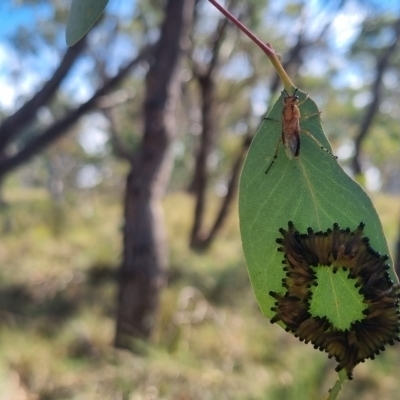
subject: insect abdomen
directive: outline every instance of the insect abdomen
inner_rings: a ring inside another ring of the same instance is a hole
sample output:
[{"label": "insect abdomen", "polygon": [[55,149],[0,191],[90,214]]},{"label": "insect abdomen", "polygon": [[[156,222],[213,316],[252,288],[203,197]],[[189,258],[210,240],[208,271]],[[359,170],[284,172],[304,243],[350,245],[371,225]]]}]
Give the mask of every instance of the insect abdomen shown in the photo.
[{"label": "insect abdomen", "polygon": [[283,109],[282,116],[282,141],[284,145],[286,153],[288,158],[291,159],[295,158],[299,156],[300,148],[300,128],[299,124],[300,114],[299,108],[294,104],[285,104]]}]

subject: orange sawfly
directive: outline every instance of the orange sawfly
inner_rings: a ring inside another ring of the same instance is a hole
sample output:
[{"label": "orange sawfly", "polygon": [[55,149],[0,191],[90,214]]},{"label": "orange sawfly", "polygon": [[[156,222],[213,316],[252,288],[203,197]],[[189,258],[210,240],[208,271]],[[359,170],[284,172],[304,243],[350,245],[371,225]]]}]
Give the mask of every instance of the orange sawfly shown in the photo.
[{"label": "orange sawfly", "polygon": [[283,143],[287,157],[291,160],[299,157],[300,153],[300,132],[304,133],[310,137],[318,146],[336,158],[331,152],[327,149],[308,131],[301,128],[299,121],[320,115],[320,112],[315,113],[302,117],[301,115],[299,106],[308,100],[308,94],[304,100],[300,101],[298,95],[296,95],[298,89],[296,88],[292,96],[285,89],[284,92],[287,95],[283,97],[282,122],[281,136],[277,144],[271,164],[267,167],[266,174],[269,170],[277,157],[280,143]]}]

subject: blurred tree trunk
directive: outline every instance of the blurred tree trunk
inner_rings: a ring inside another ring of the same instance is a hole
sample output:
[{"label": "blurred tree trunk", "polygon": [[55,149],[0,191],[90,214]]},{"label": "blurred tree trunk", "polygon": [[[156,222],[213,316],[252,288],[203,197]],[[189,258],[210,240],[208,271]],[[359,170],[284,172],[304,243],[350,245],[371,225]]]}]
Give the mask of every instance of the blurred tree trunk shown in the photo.
[{"label": "blurred tree trunk", "polygon": [[225,34],[228,23],[228,19],[222,18],[212,39],[212,57],[210,62],[207,66],[195,64],[193,68],[193,72],[199,86],[201,95],[201,105],[202,127],[199,149],[197,153],[194,174],[190,189],[190,191],[195,195],[196,201],[190,244],[191,248],[202,248],[204,244],[204,234],[202,231],[206,202],[206,196],[208,177],[208,160],[211,152],[215,145],[217,127],[215,115],[216,97],[216,74],[218,65],[220,50]]},{"label": "blurred tree trunk", "polygon": [[131,169],[126,182],[125,206],[124,215],[125,219],[123,260],[120,268],[118,306],[115,343],[116,347],[131,348],[132,338],[147,338],[151,335],[158,307],[160,291],[165,282],[165,270],[167,263],[167,246],[161,201],[168,183],[173,161],[171,150],[171,145],[176,129],[175,119],[176,101],[179,95],[179,67],[183,52],[188,43],[190,26],[194,10],[194,0],[169,0],[166,5],[165,18],[146,79],[146,92],[144,104],[144,132],[141,144],[131,159]]},{"label": "blurred tree trunk", "polygon": [[382,86],[384,74],[390,66],[390,58],[396,49],[400,39],[400,18],[393,25],[394,35],[394,39],[393,41],[380,56],[377,60],[376,67],[375,78],[371,89],[372,99],[367,109],[359,131],[355,138],[355,153],[352,162],[352,167],[354,174],[359,176],[362,175],[361,150],[362,144],[368,133],[372,124],[374,118],[379,109],[382,93]]}]

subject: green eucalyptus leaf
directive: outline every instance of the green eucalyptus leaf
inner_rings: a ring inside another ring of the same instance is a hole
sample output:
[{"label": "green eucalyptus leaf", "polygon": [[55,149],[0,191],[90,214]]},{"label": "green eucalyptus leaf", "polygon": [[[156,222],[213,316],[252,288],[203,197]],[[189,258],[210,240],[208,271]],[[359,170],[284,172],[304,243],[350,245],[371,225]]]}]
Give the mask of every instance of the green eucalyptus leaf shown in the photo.
[{"label": "green eucalyptus leaf", "polygon": [[354,321],[364,319],[363,312],[368,306],[363,302],[364,298],[362,294],[358,293],[358,289],[355,290],[356,279],[349,279],[347,271],[340,270],[335,273],[329,268],[319,266],[314,268],[319,286],[311,288],[312,296],[310,303],[310,313],[314,316],[323,317],[327,317],[337,329],[343,330],[350,329],[351,325]]},{"label": "green eucalyptus leaf", "polygon": [[66,41],[68,46],[71,46],[77,43],[90,29],[99,18],[103,12],[109,0],[72,0],[72,2],[67,24],[66,35]]},{"label": "green eucalyptus leaf", "polygon": [[[307,228],[311,226],[314,231],[325,231],[337,222],[341,228],[355,229],[361,221],[365,223],[364,235],[369,237],[371,247],[378,252],[390,255],[379,218],[370,199],[363,189],[347,175],[330,152],[331,147],[323,131],[317,105],[305,93],[300,91],[296,93],[300,98],[300,113],[301,141],[300,156],[291,160],[286,156],[284,145],[280,142],[282,127],[283,94],[281,95],[260,127],[250,147],[243,169],[240,182],[239,205],[240,228],[244,252],[249,273],[255,295],[262,311],[265,316],[272,318],[275,312],[271,310],[276,301],[268,292],[283,293],[282,281],[286,276],[282,266],[283,254],[277,251],[278,245],[275,240],[280,237],[279,229],[288,227],[288,221],[293,221],[299,232],[307,232]],[[339,297],[345,299],[348,294],[344,293],[347,289],[332,287]],[[322,306],[328,309],[332,296],[327,296]],[[271,168],[265,173],[274,157],[278,145],[277,156]],[[393,280],[398,281],[392,269],[390,273]],[[307,130],[316,140],[306,133]],[[317,140],[325,147],[322,149]],[[387,262],[392,265],[390,258]]]}]

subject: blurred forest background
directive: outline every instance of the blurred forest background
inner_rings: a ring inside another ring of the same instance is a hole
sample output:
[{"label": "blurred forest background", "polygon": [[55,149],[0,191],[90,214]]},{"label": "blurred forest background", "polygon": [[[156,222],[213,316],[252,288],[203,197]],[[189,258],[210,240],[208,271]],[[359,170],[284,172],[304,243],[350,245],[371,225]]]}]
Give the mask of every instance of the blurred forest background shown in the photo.
[{"label": "blurred forest background", "polygon": [[[266,56],[205,0],[111,0],[102,18],[82,41],[68,50],[64,42],[69,2],[58,0],[7,0],[0,3],[0,338],[0,400],[111,399],[272,399],[321,399],[335,380],[334,362],[263,318],[252,293],[241,249],[237,213],[237,183],[245,154],[258,125],[282,88]],[[397,2],[345,0],[317,1],[230,0],[224,4],[262,39],[273,44],[294,83],[318,102],[325,131],[342,166],[369,191],[378,210],[398,270],[400,212],[400,10]],[[400,399],[400,345],[355,368],[354,381],[345,386],[341,399]]]}]

